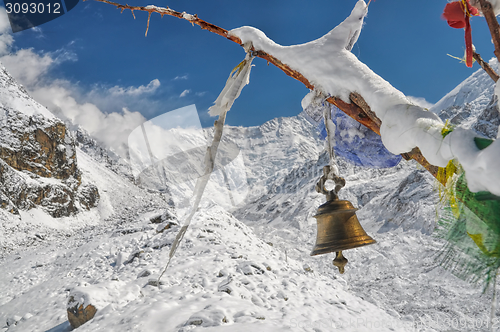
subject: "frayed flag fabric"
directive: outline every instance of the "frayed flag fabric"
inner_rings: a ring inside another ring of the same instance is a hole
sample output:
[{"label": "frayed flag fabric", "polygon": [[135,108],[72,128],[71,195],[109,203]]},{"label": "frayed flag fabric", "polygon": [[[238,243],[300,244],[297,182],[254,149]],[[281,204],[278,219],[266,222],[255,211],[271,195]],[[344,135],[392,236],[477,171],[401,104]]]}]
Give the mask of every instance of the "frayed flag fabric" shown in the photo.
[{"label": "frayed flag fabric", "polygon": [[209,108],[209,116],[215,116],[220,115],[230,110],[234,102],[239,96],[244,86],[245,86],[249,83],[249,79],[253,58],[248,52],[244,60],[233,69],[230,74],[225,86],[215,102],[215,104]]}]

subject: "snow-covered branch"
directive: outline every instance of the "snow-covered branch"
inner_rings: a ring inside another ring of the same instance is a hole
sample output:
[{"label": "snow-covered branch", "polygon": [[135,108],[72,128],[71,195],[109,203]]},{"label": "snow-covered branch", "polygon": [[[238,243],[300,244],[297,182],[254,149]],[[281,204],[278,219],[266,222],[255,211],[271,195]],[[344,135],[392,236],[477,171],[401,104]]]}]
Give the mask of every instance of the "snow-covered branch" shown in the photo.
[{"label": "snow-covered branch", "polygon": [[361,29],[363,19],[367,12],[368,7],[363,0],[358,1],[350,16],[338,26],[319,39],[301,45],[281,46],[270,39],[261,31],[252,27],[243,27],[228,31],[200,19],[195,15],[177,12],[170,9],[153,6],[139,7],[118,4],[107,0],[95,0],[113,5],[120,9],[140,10],[178,17],[224,37],[241,45],[252,43],[253,47],[253,55],[264,59],[280,68],[288,75],[302,82],[311,90],[315,89],[330,97],[328,101],[334,104],[347,114],[374,131],[381,134],[383,143],[390,152],[414,159],[435,175],[436,166],[445,167],[450,159],[457,159],[464,168],[469,186],[472,191],[486,190],[500,196],[500,144],[497,140],[483,150],[479,150],[474,143],[474,133],[467,130],[457,129],[444,137],[443,132],[444,124],[437,115],[412,104],[403,94],[357,59],[349,50],[356,41]]},{"label": "snow-covered branch", "polygon": [[[198,16],[176,11],[168,8],[153,6],[132,6],[119,4],[108,0],[94,0],[113,5],[122,11],[126,9],[132,12],[137,11],[145,11],[149,13],[148,20],[148,28],[151,13],[157,13],[161,15],[168,15],[189,21],[190,23],[198,25],[203,29],[212,32],[239,44],[243,45],[242,41],[236,36],[232,35],[226,30],[213,24],[207,22],[198,18]],[[354,92],[350,96],[350,100],[346,101],[335,96],[331,96],[326,100],[335,105],[345,113],[360,123],[364,125],[376,133],[380,135],[380,121],[373,112],[371,112],[368,105],[358,93]],[[287,75],[301,82],[308,88],[313,91],[315,86],[305,77],[299,72],[289,67],[286,63],[262,50],[258,50],[252,49],[254,56],[261,58],[281,69]],[[421,154],[419,150],[417,148],[411,153],[402,154],[405,159],[413,159],[418,162],[432,174],[436,176],[437,172],[437,168],[429,164]]]},{"label": "snow-covered branch", "polygon": [[363,0],[359,0],[350,16],[337,27],[321,38],[301,45],[281,46],[270,39],[261,31],[252,27],[243,27],[232,30],[230,34],[239,37],[243,43],[252,42],[256,50],[261,50],[271,55],[301,74],[325,95],[338,96],[348,104],[352,92],[359,93],[381,121],[380,133],[384,144],[389,151],[396,154],[408,153],[418,148],[430,164],[444,168],[450,160],[457,159],[464,168],[469,188],[472,192],[487,191],[500,196],[500,142],[496,141],[481,151],[475,144],[475,133],[469,130],[457,129],[447,135],[443,135],[445,125],[437,115],[411,103],[406,96],[376,74],[345,48],[345,41],[350,39],[349,33],[356,29],[355,23],[363,7],[367,7]]}]

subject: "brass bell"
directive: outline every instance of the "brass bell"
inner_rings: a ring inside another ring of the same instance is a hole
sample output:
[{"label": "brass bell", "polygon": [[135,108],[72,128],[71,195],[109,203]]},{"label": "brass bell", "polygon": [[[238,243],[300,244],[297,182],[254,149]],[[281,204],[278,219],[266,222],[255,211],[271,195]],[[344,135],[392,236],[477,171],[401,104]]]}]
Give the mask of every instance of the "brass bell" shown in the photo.
[{"label": "brass bell", "polygon": [[[334,191],[327,191],[323,188],[326,177],[324,176],[317,185],[317,191],[327,194],[327,202],[319,207],[316,215],[314,216],[317,220],[317,236],[316,243],[310,255],[313,256],[332,252],[336,252],[336,257],[332,264],[338,267],[340,273],[344,273],[344,267],[348,262],[346,258],[342,256],[342,251],[375,243],[377,242],[366,233],[360,224],[355,213],[357,209],[348,200],[339,200],[337,194],[338,190],[346,183],[343,178],[336,178],[336,183],[342,184]],[[329,168],[323,170],[326,176],[329,172]]]}]

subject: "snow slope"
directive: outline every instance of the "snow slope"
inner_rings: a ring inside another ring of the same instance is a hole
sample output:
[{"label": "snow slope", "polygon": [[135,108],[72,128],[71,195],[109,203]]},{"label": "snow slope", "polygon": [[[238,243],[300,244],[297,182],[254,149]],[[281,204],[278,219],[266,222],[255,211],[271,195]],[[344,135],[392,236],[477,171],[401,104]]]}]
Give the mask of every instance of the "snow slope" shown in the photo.
[{"label": "snow slope", "polygon": [[[245,138],[248,128],[231,128],[228,132],[254,147],[245,152],[247,164],[260,163],[262,168],[253,169],[255,176],[267,177],[267,188],[272,192],[244,205],[232,214],[207,200],[194,221],[159,288],[147,285],[150,279],[156,279],[167,260],[169,248],[179,227],[175,226],[159,234],[151,222],[167,205],[167,196],[142,190],[79,150],[78,157],[83,179],[97,184],[102,198],[99,208],[73,220],[60,220],[67,227],[61,232],[47,226],[40,231],[47,240],[39,240],[35,247],[20,247],[3,259],[0,284],[7,285],[0,293],[0,322],[4,322],[4,331],[69,331],[65,306],[70,293],[80,289],[92,295],[99,308],[96,318],[78,329],[84,331],[254,331],[333,331],[411,331],[416,327],[427,327],[427,331],[452,331],[451,318],[481,322],[480,328],[469,331],[483,331],[487,321],[489,300],[481,291],[459,280],[436,266],[434,256],[443,244],[429,235],[435,219],[433,181],[426,171],[417,169],[415,164],[404,164],[389,170],[353,168],[339,160],[340,167],[349,184],[340,193],[360,208],[358,216],[365,229],[377,240],[377,244],[344,252],[350,263],[342,277],[331,264],[332,255],[309,257],[315,238],[315,219],[311,217],[324,198],[313,190],[318,171],[328,161],[325,155],[272,176],[272,169],[280,169],[280,158],[286,162],[307,142],[314,145],[309,137],[284,136],[274,142],[276,150],[282,144],[290,147],[287,153],[270,150],[253,142],[253,138],[262,143],[259,133]],[[271,145],[278,132],[293,132],[301,117],[277,120],[250,130],[254,133],[266,132]],[[285,182],[289,189],[275,192]]]},{"label": "snow slope", "polygon": [[[397,319],[382,310],[347,291],[345,284],[328,276],[305,270],[302,262],[285,258],[283,253],[256,237],[252,230],[218,207],[204,207],[190,231],[188,239],[182,244],[177,256],[159,288],[147,285],[149,278],[158,276],[158,270],[167,259],[167,250],[153,249],[159,246],[167,246],[172,242],[178,227],[157,235],[143,218],[142,230],[131,234],[115,234],[94,238],[82,246],[80,251],[63,255],[48,249],[29,259],[34,268],[27,271],[14,267],[27,264],[28,257],[6,262],[12,273],[23,277],[12,280],[7,295],[12,297],[22,290],[25,277],[33,283],[25,294],[9,301],[8,311],[24,317],[30,312],[31,317],[22,320],[8,331],[42,331],[52,327],[64,330],[67,325],[64,313],[66,296],[76,285],[94,295],[94,302],[100,305],[97,316],[90,322],[80,327],[80,331],[189,331],[193,330],[214,331],[303,331],[306,325],[322,324],[326,327],[344,326],[343,331],[373,331],[369,326],[362,326],[360,320],[387,325],[379,331],[390,331],[390,326],[403,326],[408,323]],[[117,254],[131,258],[137,253],[137,257],[130,262],[114,266]],[[50,275],[50,280],[43,280]]]},{"label": "snow slope", "polygon": [[4,66],[0,62],[0,105],[7,109],[15,109],[29,116],[33,115],[40,114],[49,119],[55,118],[55,116],[46,108],[29,96],[26,90],[14,80],[10,74],[6,70]]}]

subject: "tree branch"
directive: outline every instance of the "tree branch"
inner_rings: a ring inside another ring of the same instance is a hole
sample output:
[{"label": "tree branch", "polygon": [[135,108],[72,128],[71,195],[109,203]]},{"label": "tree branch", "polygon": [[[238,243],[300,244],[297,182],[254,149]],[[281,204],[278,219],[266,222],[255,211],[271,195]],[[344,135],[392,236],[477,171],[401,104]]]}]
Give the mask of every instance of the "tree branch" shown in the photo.
[{"label": "tree branch", "polygon": [[[124,5],[107,0],[94,0],[115,6],[123,12],[126,8],[132,12],[137,11],[144,11],[149,13],[148,20],[148,28],[149,26],[149,18],[152,13],[159,13],[161,16],[166,15],[172,16],[189,21],[193,25],[195,24],[204,29],[237,43],[241,46],[242,42],[238,37],[230,35],[227,30],[205,21],[198,18],[198,16],[176,11],[169,8],[158,7],[153,5],[143,6],[134,6]],[[355,92],[350,94],[351,104],[347,103],[336,97],[330,97],[326,100],[336,106],[345,113],[358,122],[364,125],[371,130],[380,135],[380,131],[381,121],[370,108],[362,96]],[[290,68],[290,67],[271,55],[261,50],[254,51],[253,55],[265,60],[279,68],[287,75],[301,82],[312,91],[315,87],[300,73]],[[437,166],[430,165],[417,147],[410,152],[402,155],[406,160],[413,159],[429,171],[433,176],[437,177]]]},{"label": "tree branch", "polygon": [[419,148],[415,147],[411,152],[401,154],[402,156],[405,160],[409,160],[413,159],[415,160],[427,170],[435,177],[437,177],[437,175],[439,167],[430,164],[423,156]]},{"label": "tree branch", "polygon": [[484,16],[489,27],[495,49],[494,53],[499,61],[500,64],[500,26],[493,10],[492,6],[490,2],[486,0],[478,0],[481,6],[481,10]]},{"label": "tree branch", "polygon": [[195,24],[199,26],[203,29],[219,35],[228,39],[241,45],[241,40],[237,37],[229,35],[227,30],[219,27],[203,20],[199,19],[197,15],[193,15],[182,12],[182,13],[171,9],[167,7],[158,7],[153,5],[143,6],[135,6],[123,5],[112,1],[106,0],[96,0],[94,1],[105,3],[112,5],[121,10],[122,14],[125,9],[131,10],[132,14],[135,11],[144,11],[150,13],[158,13],[162,16],[167,15],[172,16],[189,21],[193,25]]},{"label": "tree branch", "polygon": [[380,135],[380,127],[382,122],[377,116],[371,109],[370,107],[361,95],[356,92],[354,92],[350,94],[350,100],[365,112],[362,116],[360,113],[361,118],[365,116],[363,115],[367,115],[370,119],[372,123],[376,125],[376,128],[369,128],[379,135]]},{"label": "tree branch", "polygon": [[479,53],[473,52],[473,56],[474,58],[487,74],[496,82],[498,81],[500,77],[499,76],[489,65],[488,63],[484,61],[480,55]]}]

